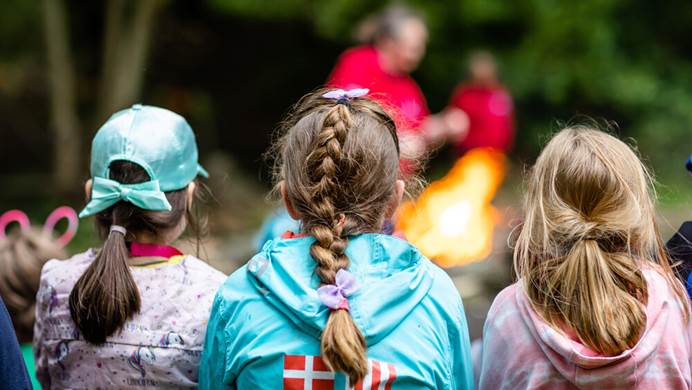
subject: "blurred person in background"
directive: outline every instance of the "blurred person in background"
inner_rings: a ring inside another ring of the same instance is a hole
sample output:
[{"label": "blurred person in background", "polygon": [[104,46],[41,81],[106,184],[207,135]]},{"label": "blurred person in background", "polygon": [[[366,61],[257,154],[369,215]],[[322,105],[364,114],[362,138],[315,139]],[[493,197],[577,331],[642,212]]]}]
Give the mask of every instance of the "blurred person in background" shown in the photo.
[{"label": "blurred person in background", "polygon": [[[404,175],[408,177],[417,171],[427,152],[447,140],[462,138],[468,127],[468,118],[462,110],[451,106],[439,114],[431,115],[425,97],[417,83],[409,74],[417,68],[425,53],[428,36],[427,28],[421,15],[406,7],[395,5],[386,8],[381,12],[365,19],[356,30],[356,39],[366,44],[348,49],[340,56],[327,82],[327,86],[343,89],[367,88],[369,97],[382,105],[395,120],[401,149],[401,168]],[[261,249],[264,244],[287,230],[299,230],[299,222],[292,219],[285,210],[278,210],[266,219],[256,239],[257,249]]]},{"label": "blurred person in background", "polygon": [[508,91],[499,80],[496,61],[490,52],[478,51],[471,55],[469,62],[469,73],[470,79],[457,87],[450,102],[450,106],[463,111],[468,117],[469,124],[467,132],[456,138],[456,146],[458,153],[462,154],[470,149],[482,147],[490,147],[506,153],[512,148],[515,132],[513,106],[512,99]]},{"label": "blurred person in background", "polygon": [[405,171],[410,172],[415,169],[413,161],[424,155],[426,151],[448,138],[457,138],[462,136],[468,125],[467,119],[462,111],[454,107],[450,107],[440,114],[431,115],[425,98],[419,86],[410,75],[418,66],[425,53],[428,37],[428,31],[422,16],[413,10],[399,5],[395,5],[384,9],[381,13],[365,19],[356,32],[356,38],[366,44],[346,50],[339,58],[327,82],[329,86],[343,89],[366,88],[370,89],[370,96],[391,110],[398,129],[403,157],[409,159],[409,163],[403,165]]},{"label": "blurred person in background", "polygon": [[[692,221],[688,221],[683,223],[677,232],[669,240],[666,245],[669,254],[673,260],[681,263],[675,269],[678,275],[684,283],[689,296],[692,297]],[[692,153],[686,164],[687,171],[692,175]]]},{"label": "blurred person in background", "polygon": [[[0,296],[6,304],[20,347],[33,387],[40,388],[35,372],[35,364],[32,343],[36,309],[36,297],[39,287],[41,268],[51,258],[65,259],[67,255],[63,249],[72,239],[76,233],[78,222],[76,213],[73,209],[64,206],[52,211],[41,229],[31,228],[27,214],[19,210],[10,210],[0,215],[0,286]],[[68,229],[58,238],[53,238],[53,232],[57,222],[64,218],[68,220]],[[16,222],[21,227],[6,234],[7,226]],[[57,297],[51,295],[51,302]]]}]

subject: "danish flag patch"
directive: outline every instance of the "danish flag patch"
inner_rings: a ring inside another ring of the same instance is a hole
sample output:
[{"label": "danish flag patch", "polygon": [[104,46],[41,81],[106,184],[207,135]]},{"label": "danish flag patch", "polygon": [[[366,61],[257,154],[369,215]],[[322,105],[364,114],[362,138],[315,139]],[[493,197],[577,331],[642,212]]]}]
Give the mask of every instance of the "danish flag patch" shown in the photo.
[{"label": "danish flag patch", "polygon": [[394,365],[369,359],[368,364],[368,373],[365,378],[354,386],[349,386],[345,375],[338,373],[331,372],[324,363],[322,359],[318,356],[286,355],[284,358],[283,385],[284,390],[330,390],[334,389],[355,390],[391,390],[392,384],[396,378],[396,371]]}]

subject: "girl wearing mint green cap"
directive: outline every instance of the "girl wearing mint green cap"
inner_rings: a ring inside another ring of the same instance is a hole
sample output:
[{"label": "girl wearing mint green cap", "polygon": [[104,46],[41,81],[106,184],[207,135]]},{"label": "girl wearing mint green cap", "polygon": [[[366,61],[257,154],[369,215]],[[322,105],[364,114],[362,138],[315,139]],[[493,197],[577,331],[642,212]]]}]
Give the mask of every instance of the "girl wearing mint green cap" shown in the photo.
[{"label": "girl wearing mint green cap", "polygon": [[474,386],[467,325],[461,298],[450,278],[406,241],[380,233],[402,198],[404,183],[400,180],[398,139],[394,123],[379,105],[363,97],[368,90],[350,90],[334,90],[311,94],[302,99],[286,122],[285,132],[276,150],[278,186],[290,215],[301,222],[300,234],[289,232],[279,239],[269,241],[249,263],[230,276],[215,296],[200,368],[200,388],[257,389],[469,389]]},{"label": "girl wearing mint green cap", "polygon": [[91,178],[85,186],[89,201],[79,217],[95,216],[96,227],[104,241],[101,248],[76,255],[65,261],[50,260],[43,268],[37,299],[37,315],[34,334],[37,376],[44,387],[67,388],[191,387],[197,386],[197,369],[213,295],[224,279],[224,275],[193,256],[183,254],[171,245],[188,227],[199,236],[198,224],[192,211],[198,189],[197,176],[208,176],[199,163],[194,133],[183,117],[164,109],[137,105],[113,115],[96,134],[92,144]]}]

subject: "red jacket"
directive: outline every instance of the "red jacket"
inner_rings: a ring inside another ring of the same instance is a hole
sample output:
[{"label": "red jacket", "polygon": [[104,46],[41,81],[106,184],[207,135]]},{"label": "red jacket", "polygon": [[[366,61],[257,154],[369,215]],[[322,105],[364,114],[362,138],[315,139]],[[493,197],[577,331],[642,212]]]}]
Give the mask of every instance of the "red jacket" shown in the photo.
[{"label": "red jacket", "polygon": [[430,113],[424,95],[415,81],[408,75],[395,75],[387,73],[382,69],[377,51],[373,46],[361,46],[346,50],[339,58],[327,82],[329,86],[342,89],[363,88],[370,89],[369,96],[389,108],[399,129],[405,131],[418,131],[421,123]]},{"label": "red jacket", "polygon": [[492,147],[505,152],[510,150],[514,141],[514,128],[513,105],[512,99],[507,90],[500,86],[489,87],[470,84],[458,86],[449,104],[462,110],[469,116],[469,129],[467,137],[457,143],[458,148],[465,150],[480,147]]}]

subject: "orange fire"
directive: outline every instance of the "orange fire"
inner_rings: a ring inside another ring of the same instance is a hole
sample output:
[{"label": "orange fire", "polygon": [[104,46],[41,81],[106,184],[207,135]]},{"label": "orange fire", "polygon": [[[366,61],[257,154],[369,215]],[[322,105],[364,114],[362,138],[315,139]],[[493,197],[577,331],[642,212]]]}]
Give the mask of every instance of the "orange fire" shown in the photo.
[{"label": "orange fire", "polygon": [[459,159],[445,177],[430,184],[415,202],[405,202],[398,210],[397,229],[405,235],[406,239],[418,247],[422,253],[440,265],[446,267],[457,266],[484,259],[489,255],[492,249],[493,228],[499,219],[499,214],[491,202],[505,174],[505,156],[496,150],[482,148],[472,150]]}]

